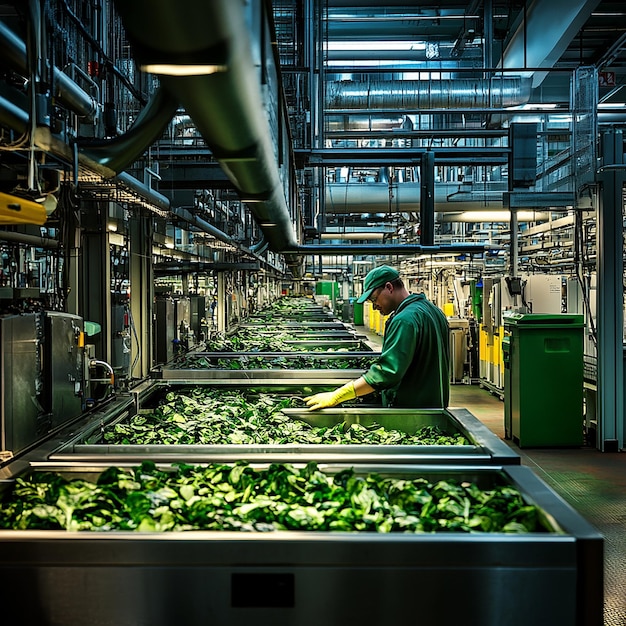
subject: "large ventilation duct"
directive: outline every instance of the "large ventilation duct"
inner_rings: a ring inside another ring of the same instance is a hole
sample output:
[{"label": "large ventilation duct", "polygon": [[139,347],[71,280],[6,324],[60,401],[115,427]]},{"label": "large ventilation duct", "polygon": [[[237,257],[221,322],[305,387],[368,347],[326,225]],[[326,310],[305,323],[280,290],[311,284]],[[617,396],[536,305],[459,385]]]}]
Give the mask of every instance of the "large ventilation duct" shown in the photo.
[{"label": "large ventilation duct", "polygon": [[[229,0],[171,0],[160,4],[159,11],[153,11],[153,0],[116,0],[115,4],[134,48],[135,55],[141,64],[159,63],[179,66],[208,65],[216,69],[213,73],[181,76],[161,75],[161,83],[178,97],[227,175],[248,205],[272,252],[282,252],[297,245],[295,230],[289,213],[278,167],[279,158],[272,138],[261,88],[260,63],[267,72],[268,59],[253,59],[250,43],[252,34],[246,22],[242,3]],[[286,255],[286,260],[296,277],[302,274],[302,259]]]},{"label": "large ventilation duct", "polygon": [[399,81],[373,81],[369,82],[337,81],[327,83],[325,104],[328,109],[386,109],[409,110],[484,108],[509,107],[524,104],[530,100],[531,90],[531,78],[513,77],[494,77],[490,79],[453,79],[422,81],[403,80]]},{"label": "large ventilation duct", "polygon": [[[403,183],[394,186],[390,199],[389,185],[382,183],[355,183],[349,184],[334,183],[325,185],[325,214],[379,213],[420,212],[420,183]],[[459,184],[443,184],[435,186],[435,212],[499,209],[503,209],[503,191],[496,190],[468,192],[459,192]]]},{"label": "large ventilation duct", "polygon": [[[68,76],[57,68],[53,67],[53,95],[60,104],[80,116],[86,121],[93,121],[98,111],[98,103],[88,94],[84,91]],[[24,42],[7,27],[4,23],[0,22],[0,56],[8,65],[13,70],[23,76],[27,77],[29,73],[26,46]]]}]

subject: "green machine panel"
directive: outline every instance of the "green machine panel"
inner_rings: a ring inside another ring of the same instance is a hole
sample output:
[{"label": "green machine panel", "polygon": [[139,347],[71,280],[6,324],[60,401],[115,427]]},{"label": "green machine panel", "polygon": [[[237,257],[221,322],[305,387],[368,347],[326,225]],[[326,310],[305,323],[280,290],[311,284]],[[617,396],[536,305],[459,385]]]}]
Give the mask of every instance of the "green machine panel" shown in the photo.
[{"label": "green machine panel", "polygon": [[504,327],[509,339],[504,347],[505,375],[505,434],[521,447],[558,447],[579,446],[583,444],[583,332],[584,324],[582,315],[558,314],[552,315],[511,313],[504,316]]}]

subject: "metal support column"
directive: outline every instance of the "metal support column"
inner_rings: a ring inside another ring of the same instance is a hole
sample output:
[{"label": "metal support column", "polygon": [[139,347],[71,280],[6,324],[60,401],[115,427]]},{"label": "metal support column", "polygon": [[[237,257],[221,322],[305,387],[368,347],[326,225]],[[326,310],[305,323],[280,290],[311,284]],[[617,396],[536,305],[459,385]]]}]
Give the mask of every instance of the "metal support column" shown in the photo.
[{"label": "metal support column", "polygon": [[[624,440],[623,348],[624,299],[623,294],[623,193],[626,172],[623,165],[619,165],[623,159],[623,141],[621,131],[612,131],[603,136],[605,147],[604,167],[600,169],[597,178],[599,185],[599,198],[597,222],[597,313],[598,345],[597,349],[598,429],[597,447],[604,452],[617,451],[623,448]],[[610,159],[618,163],[613,165],[609,164]]]},{"label": "metal support column", "polygon": [[217,317],[217,331],[223,334],[226,330],[226,315],[227,311],[226,300],[227,296],[226,289],[226,281],[225,272],[219,271],[217,274],[217,294],[218,302],[216,311]]},{"label": "metal support column", "polygon": [[[517,272],[519,255],[518,250],[518,221],[517,208],[513,207],[510,210],[510,277],[513,278],[517,277]],[[513,305],[516,309],[518,302],[518,297],[514,291],[512,295]]]},{"label": "metal support column", "polygon": [[108,212],[108,203],[85,203],[82,213],[82,223],[84,227],[82,237],[82,249],[80,279],[81,286],[80,295],[82,306],[83,320],[94,322],[100,325],[101,331],[96,335],[89,338],[89,342],[95,346],[95,356],[99,359],[110,363],[112,354],[111,331],[111,270],[109,234],[106,227]]},{"label": "metal support column", "polygon": [[420,244],[430,246],[434,245],[434,222],[435,202],[434,198],[435,160],[434,152],[428,151],[422,154],[420,172]]},{"label": "metal support column", "polygon": [[130,294],[131,330],[131,360],[130,377],[137,379],[141,379],[147,376],[153,364],[153,325],[152,321],[154,296],[154,282],[152,258],[152,220],[147,215],[129,221],[130,237],[130,282],[131,290]]},{"label": "metal support column", "polygon": [[67,284],[62,285],[66,295],[66,309],[69,314],[81,315],[80,302],[80,295],[81,291],[80,286],[81,249],[80,244],[80,231],[78,227],[72,230],[72,244],[68,247],[67,270],[65,275],[67,278]]}]

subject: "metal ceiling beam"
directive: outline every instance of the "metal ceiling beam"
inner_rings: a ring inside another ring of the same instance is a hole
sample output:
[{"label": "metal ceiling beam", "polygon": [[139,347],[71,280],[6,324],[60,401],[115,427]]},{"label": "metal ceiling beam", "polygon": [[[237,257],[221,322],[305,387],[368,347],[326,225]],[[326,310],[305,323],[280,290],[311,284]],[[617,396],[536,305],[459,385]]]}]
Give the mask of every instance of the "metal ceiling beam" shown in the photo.
[{"label": "metal ceiling beam", "polygon": [[[399,126],[384,130],[372,130],[356,127],[350,130],[344,130],[340,129],[327,131],[325,135],[327,139],[348,139],[355,138],[380,139],[419,139],[423,138],[432,139],[446,138],[446,139],[469,138],[493,138],[508,137],[508,128],[498,129],[465,128],[459,129],[444,129],[404,130]],[[330,127],[332,128],[332,122],[329,122]]]},{"label": "metal ceiling beam", "polygon": [[260,262],[242,262],[238,261],[233,263],[223,262],[205,262],[169,263],[159,263],[154,265],[154,272],[155,276],[166,276],[175,274],[192,273],[204,273],[212,271],[236,271],[240,270],[251,271],[256,271],[260,270]]},{"label": "metal ceiling beam", "polygon": [[[556,64],[585,23],[590,17],[595,8],[600,4],[600,0],[535,0],[527,7],[524,24],[524,12],[521,21],[503,53],[501,65],[504,69],[515,67],[551,68]],[[528,71],[522,74],[532,78],[532,88],[538,87],[547,76],[547,72],[536,72]]]},{"label": "metal ceiling beam", "polygon": [[227,177],[222,168],[217,162],[173,161],[160,160],[161,167],[159,174],[161,178],[160,185],[164,190],[199,189],[235,189],[231,180]]},{"label": "metal ceiling beam", "polygon": [[479,162],[483,164],[503,165],[508,163],[509,148],[505,147],[449,147],[438,147],[434,150],[409,148],[398,148],[386,149],[382,148],[368,149],[327,148],[304,150],[295,150],[296,162],[303,167],[321,166],[325,167],[364,166],[372,167],[388,165],[417,166],[421,163],[422,155],[427,152],[434,152],[436,164],[460,165]]}]

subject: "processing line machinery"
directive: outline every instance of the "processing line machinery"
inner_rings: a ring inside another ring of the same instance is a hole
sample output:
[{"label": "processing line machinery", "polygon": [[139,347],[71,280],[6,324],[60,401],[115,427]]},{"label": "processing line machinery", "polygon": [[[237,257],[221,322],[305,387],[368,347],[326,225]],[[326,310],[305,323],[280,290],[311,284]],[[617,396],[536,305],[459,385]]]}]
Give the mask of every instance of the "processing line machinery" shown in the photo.
[{"label": "processing line machinery", "polygon": [[281,409],[287,418],[322,427],[354,423],[412,432],[424,425],[436,425],[449,432],[465,435],[467,445],[286,444],[146,445],[141,443],[107,444],[103,433],[155,409],[165,397],[199,387],[294,398],[330,389],[355,372],[322,370],[316,375],[285,369],[251,373],[249,369],[215,379],[186,369],[178,379],[170,370],[161,370],[162,377],[144,381],[109,402],[48,433],[42,440],[0,466],[0,496],[33,471],[56,471],[66,478],[81,477],[93,482],[110,466],[132,467],[149,460],[165,470],[173,464],[249,463],[259,469],[274,463],[289,463],[298,468],[314,461],[328,475],[352,468],[357,475],[375,474],[404,480],[471,481],[483,488],[509,484],[540,510],[541,531],[529,533],[400,533],[304,531],[241,532],[225,531],[148,532],[102,531],[0,530],[0,600],[5,620],[23,624],[129,626],[169,626],[174,623],[240,625],[254,622],[279,626],[346,625],[379,626],[383,623],[412,623],[417,618],[427,624],[479,626],[526,626],[531,623],[571,626],[602,626],[603,563],[601,535],[521,461],[519,456],[468,411],[462,408],[412,410],[383,408],[359,402],[311,413],[304,406]]}]

